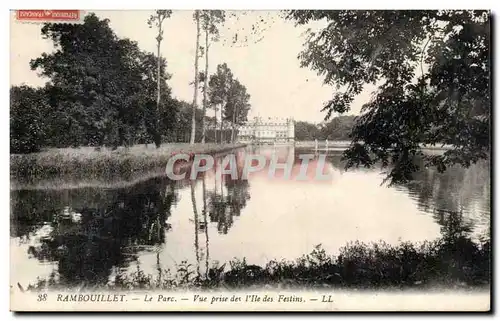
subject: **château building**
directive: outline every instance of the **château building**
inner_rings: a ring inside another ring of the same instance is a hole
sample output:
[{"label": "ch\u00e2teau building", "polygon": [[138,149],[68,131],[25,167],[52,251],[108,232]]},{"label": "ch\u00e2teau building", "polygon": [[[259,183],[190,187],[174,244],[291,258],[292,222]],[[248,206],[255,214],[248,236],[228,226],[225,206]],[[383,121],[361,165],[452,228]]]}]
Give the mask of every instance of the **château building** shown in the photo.
[{"label": "ch\u00e2teau building", "polygon": [[238,128],[237,139],[238,142],[247,143],[285,143],[294,142],[295,134],[295,124],[293,119],[289,118],[284,119],[280,118],[269,118],[265,119],[261,117],[254,117],[252,120],[245,123]]}]

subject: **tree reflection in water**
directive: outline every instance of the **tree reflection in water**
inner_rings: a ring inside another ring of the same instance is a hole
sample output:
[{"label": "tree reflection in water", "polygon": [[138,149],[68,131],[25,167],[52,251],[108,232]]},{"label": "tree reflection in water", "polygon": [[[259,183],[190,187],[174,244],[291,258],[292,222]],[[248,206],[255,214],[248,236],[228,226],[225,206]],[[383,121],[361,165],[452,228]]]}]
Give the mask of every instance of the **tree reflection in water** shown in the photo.
[{"label": "tree reflection in water", "polygon": [[[227,234],[234,222],[234,216],[240,216],[242,209],[246,206],[247,202],[250,198],[249,187],[249,182],[245,179],[241,179],[242,168],[238,168],[238,173],[237,178],[233,178],[230,174],[226,174],[220,175],[220,190],[218,191],[217,182],[214,185],[214,190],[207,193],[208,203],[208,211],[211,223],[217,223],[217,231],[222,234]],[[238,164],[243,164],[238,159],[243,156],[237,153],[236,158]],[[217,176],[213,177],[217,181]],[[225,189],[227,193],[223,193]]]},{"label": "tree reflection in water", "polygon": [[[226,234],[233,223],[233,215],[239,216],[249,197],[247,181],[234,181],[223,177],[219,184],[215,181],[213,191],[208,190],[205,175],[198,175],[197,180],[171,181],[164,177],[154,178],[129,187],[116,189],[90,188],[59,190],[50,190],[16,191],[12,192],[12,236],[29,239],[29,235],[44,226],[48,227],[48,234],[38,240],[29,247],[28,254],[43,262],[56,262],[50,282],[65,286],[89,286],[106,284],[113,274],[119,274],[129,266],[131,262],[137,261],[139,252],[146,251],[156,251],[156,267],[158,278],[162,279],[165,267],[161,263],[160,247],[166,242],[167,232],[171,227],[168,221],[173,205],[179,201],[178,190],[190,187],[194,226],[194,244],[197,262],[197,272],[200,277],[200,260],[205,260],[205,271],[208,271],[210,257],[209,244],[209,224],[216,223],[218,231]],[[194,191],[198,181],[202,184],[203,200],[197,203]],[[205,234],[204,251],[200,250],[202,240],[199,234]]]},{"label": "tree reflection in water", "polygon": [[[441,174],[433,167],[426,168],[422,157],[415,157],[414,161],[419,166],[420,170],[414,174],[414,181],[406,184],[392,187],[409,194],[410,198],[414,199],[419,210],[431,214],[437,223],[441,225],[441,230],[444,237],[450,228],[450,224],[454,224],[453,229],[469,234],[478,227],[481,241],[490,240],[490,202],[491,198],[490,183],[490,164],[486,162],[479,162],[468,168],[457,166],[451,167]],[[328,155],[328,161],[339,170],[343,170],[345,164],[342,160],[341,152],[333,152]],[[356,169],[366,171],[380,172],[379,166],[371,169]]]},{"label": "tree reflection in water", "polygon": [[194,244],[196,260],[197,276],[199,277],[201,276],[200,271],[200,262],[199,243],[199,239],[198,235],[199,229],[199,223],[197,207],[196,203],[195,190],[195,182],[191,180],[190,184],[191,194],[191,198],[193,210],[194,218]]},{"label": "tree reflection in water", "polygon": [[469,233],[478,228],[479,237],[484,240],[490,239],[490,189],[489,164],[485,162],[477,163],[468,168],[464,168],[456,166],[448,168],[444,173],[440,173],[434,168],[424,168],[424,162],[420,158],[418,165],[423,169],[415,174],[415,181],[405,185],[412,198],[416,199],[419,209],[432,214],[437,222],[445,229],[451,228],[449,224],[454,224],[453,229]]},{"label": "tree reflection in water", "polygon": [[208,221],[207,218],[207,200],[206,183],[206,179],[204,175],[202,179],[202,183],[203,207],[203,218],[205,238],[205,246],[206,250],[205,261],[205,278],[208,276],[209,266],[210,255],[209,246]]},{"label": "tree reflection in water", "polygon": [[[186,189],[186,203],[190,195],[192,208],[186,208],[186,213],[195,226],[189,228],[189,243],[194,245],[197,263],[198,279],[204,271],[206,279],[210,269],[210,231],[217,230],[219,234],[228,234],[235,221],[234,216],[240,216],[250,197],[249,180],[234,179],[229,175],[224,175],[220,178],[210,173],[203,173],[195,183],[188,180],[173,182],[165,178],[155,178],[128,188],[112,189],[81,189],[57,191],[16,191],[12,193],[12,237],[26,236],[43,226],[50,226],[49,234],[29,249],[29,254],[43,261],[58,262],[52,281],[65,286],[96,285],[107,283],[113,274],[122,272],[132,261],[137,260],[139,252],[156,250],[156,268],[159,280],[166,279],[165,268],[161,261],[160,249],[168,240],[169,219],[173,205],[179,201],[178,189]],[[449,255],[467,256],[475,251],[465,239],[479,218],[469,216],[475,213],[489,219],[489,170],[480,169],[475,172],[459,169],[439,174],[431,168],[417,173],[415,182],[399,187],[413,199],[421,210],[432,214],[441,227],[444,247],[439,247]],[[344,168],[338,154],[330,152],[328,159],[334,168]],[[197,184],[202,196],[196,192]],[[200,266],[204,263],[203,272]],[[485,259],[485,269],[488,263]]]},{"label": "tree reflection in water", "polygon": [[[58,283],[70,286],[90,284],[94,285],[107,283],[110,275],[114,267],[123,267],[136,257],[137,252],[142,249],[159,245],[165,242],[165,229],[171,228],[167,222],[172,205],[177,201],[177,196],[172,182],[161,178],[157,178],[131,187],[117,190],[92,190],[85,193],[93,193],[99,201],[94,203],[85,198],[76,191],[58,191],[62,203],[72,205],[71,207],[65,206],[63,210],[54,211],[50,221],[52,230],[48,236],[40,240],[40,245],[29,247],[29,253],[41,261],[57,262]],[[23,211],[23,207],[18,207],[14,212]],[[40,205],[46,204],[51,206],[55,203],[45,202]],[[101,193],[106,194],[105,198],[96,195]],[[24,203],[25,208],[33,205]]]}]

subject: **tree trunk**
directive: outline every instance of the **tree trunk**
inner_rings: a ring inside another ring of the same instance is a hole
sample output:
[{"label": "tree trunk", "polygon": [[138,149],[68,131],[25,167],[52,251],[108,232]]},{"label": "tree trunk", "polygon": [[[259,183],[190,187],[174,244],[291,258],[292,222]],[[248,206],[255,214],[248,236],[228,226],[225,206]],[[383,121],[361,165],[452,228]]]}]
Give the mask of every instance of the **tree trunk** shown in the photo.
[{"label": "tree trunk", "polygon": [[220,130],[221,128],[220,133],[221,131],[220,136],[220,141],[222,145],[224,143],[224,139],[223,124],[223,104],[221,104],[221,109],[220,116],[221,114],[220,126]]},{"label": "tree trunk", "polygon": [[[157,103],[156,117],[156,121],[154,137],[156,147],[159,148],[161,145],[160,121],[160,113],[161,91],[161,82],[160,78],[161,74],[161,63],[160,50],[162,31],[161,21],[158,26],[157,50],[157,98],[156,105]],[[158,18],[160,22],[160,17],[158,17]]]},{"label": "tree trunk", "polygon": [[217,106],[215,103],[214,107],[215,111],[214,122],[214,143],[217,144]]},{"label": "tree trunk", "polygon": [[205,78],[203,90],[203,105],[202,118],[202,122],[201,127],[202,125],[201,143],[205,145],[205,137],[206,133],[205,122],[205,117],[207,105],[207,101],[208,79],[208,65],[209,43],[209,36],[208,25],[205,29],[205,48],[206,46],[205,53]]},{"label": "tree trunk", "polygon": [[200,277],[200,262],[199,249],[198,228],[199,230],[198,224],[199,224],[197,208],[196,204],[195,191],[194,189],[195,183],[193,180],[190,180],[191,196],[194,218],[194,235],[195,239],[194,243],[197,266],[196,265],[197,273],[198,277]]},{"label": "tree trunk", "polygon": [[209,238],[208,229],[207,208],[207,200],[206,189],[205,174],[202,179],[202,185],[203,191],[202,189],[203,197],[203,217],[204,221],[205,243],[205,247],[206,251],[205,260],[205,277],[208,278],[209,264],[210,253],[209,250]]},{"label": "tree trunk", "polygon": [[192,120],[191,118],[192,124],[191,131],[190,144],[195,144],[196,124],[196,118],[197,98],[198,94],[199,76],[198,66],[199,54],[199,50],[200,28],[200,23],[199,10],[195,10],[195,15],[197,31],[196,39],[195,60],[195,72],[194,89],[192,109]]},{"label": "tree trunk", "polygon": [[231,138],[231,143],[234,143],[235,139],[235,126],[236,118],[237,108],[235,103],[233,110],[232,121]]}]

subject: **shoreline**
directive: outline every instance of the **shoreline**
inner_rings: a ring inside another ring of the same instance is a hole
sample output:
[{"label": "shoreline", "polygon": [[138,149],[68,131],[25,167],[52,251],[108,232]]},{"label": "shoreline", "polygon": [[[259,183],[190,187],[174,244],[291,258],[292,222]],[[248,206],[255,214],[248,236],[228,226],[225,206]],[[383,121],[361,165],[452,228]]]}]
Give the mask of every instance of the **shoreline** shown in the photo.
[{"label": "shoreline", "polygon": [[[206,144],[197,143],[193,145],[186,143],[171,143],[162,145],[158,150],[153,144],[125,147],[119,147],[114,150],[105,147],[49,148],[41,152],[28,154],[10,154],[10,191],[27,190],[54,190],[88,188],[126,188],[146,180],[164,176],[164,168],[172,156],[181,153],[194,154],[209,154],[215,156],[226,153],[232,150],[253,146],[251,143],[221,144],[210,143]],[[331,141],[327,148],[323,142],[319,143],[316,152],[341,152],[348,148],[350,141]],[[428,154],[441,153],[449,149],[449,147],[430,146],[421,149]],[[314,149],[314,142],[306,141],[298,141],[291,145],[298,149]]]},{"label": "shoreline", "polygon": [[[159,276],[138,267],[136,271],[124,271],[103,283],[83,283],[76,286],[81,289],[136,290],[169,290],[181,288],[212,290],[228,289],[232,290],[254,288],[272,288],[289,289],[293,288],[359,290],[418,290],[443,288],[467,290],[485,290],[491,286],[491,241],[475,242],[466,236],[462,235],[457,237],[442,237],[432,241],[414,242],[401,241],[397,244],[389,244],[382,241],[368,243],[356,241],[348,242],[335,253],[328,253],[318,244],[312,251],[293,260],[273,259],[262,265],[249,264],[244,257],[224,262],[212,261],[210,269],[196,272],[196,267],[186,261],[170,269],[164,268]],[[49,277],[27,285],[27,290],[35,291],[56,290],[68,290],[73,286]],[[35,249],[33,255],[38,257]]]},{"label": "shoreline", "polygon": [[[99,184],[110,185],[105,182],[135,182],[149,172],[148,178],[153,172],[153,177],[160,175],[159,169],[163,169],[172,156],[179,153],[200,154],[208,154],[215,155],[237,149],[246,147],[248,144],[196,144],[192,145],[187,144],[164,144],[158,149],[154,146],[137,145],[127,148],[121,147],[115,150],[103,148],[99,149],[91,147],[53,149],[31,154],[10,154],[10,170],[11,190],[30,188],[32,189],[43,188],[43,181],[52,181],[52,186],[59,181],[79,182],[89,187]],[[36,186],[42,182],[42,187]]]}]

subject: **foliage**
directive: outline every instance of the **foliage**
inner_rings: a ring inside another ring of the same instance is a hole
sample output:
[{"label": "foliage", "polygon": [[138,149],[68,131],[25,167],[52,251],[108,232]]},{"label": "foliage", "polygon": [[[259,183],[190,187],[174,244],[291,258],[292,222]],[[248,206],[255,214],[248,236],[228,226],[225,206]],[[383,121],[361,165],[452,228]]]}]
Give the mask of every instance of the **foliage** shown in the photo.
[{"label": "foliage", "polygon": [[322,141],[327,140],[335,141],[336,140],[349,140],[353,128],[354,128],[356,116],[338,116],[328,122],[318,125],[301,121],[296,122],[295,127],[295,139],[298,141],[309,141],[317,139]]},{"label": "foliage", "polygon": [[147,23],[150,28],[154,25],[155,26],[159,29],[159,33],[157,37],[157,41],[161,43],[163,33],[161,29],[162,24],[165,19],[170,17],[172,13],[172,10],[169,10],[162,9],[158,10],[155,10],[155,14],[151,15],[148,20]]},{"label": "foliage", "polygon": [[[174,141],[178,114],[181,110],[181,103],[171,97],[171,90],[167,84],[170,75],[166,72],[167,64],[166,59],[160,59],[152,53],[141,51],[135,41],[118,38],[109,25],[109,21],[100,19],[92,13],[85,17],[84,23],[79,25],[59,24],[46,24],[40,29],[43,37],[52,40],[55,50],[50,53],[45,53],[30,62],[31,69],[39,71],[41,75],[48,77],[49,81],[42,90],[34,90],[43,94],[46,99],[36,99],[34,103],[29,105],[23,103],[23,108],[30,108],[31,112],[19,112],[20,108],[13,106],[21,101],[33,99],[29,90],[16,91],[16,98],[11,99],[12,121],[15,126],[43,111],[43,122],[38,126],[44,128],[42,140],[31,140],[37,142],[36,148],[15,148],[10,152],[27,152],[38,151],[41,147],[98,146],[128,146],[138,143],[149,143],[156,137],[164,141]],[[155,103],[159,84],[161,91],[161,102],[159,108]],[[18,98],[19,94],[27,97]]]},{"label": "foliage", "polygon": [[225,19],[225,11],[221,10],[201,10],[200,15],[202,22],[202,27],[211,37],[211,41],[218,41],[220,36],[219,31],[219,26],[224,23]]},{"label": "foliage", "polygon": [[218,65],[216,69],[216,73],[210,76],[209,83],[209,93],[210,101],[211,105],[224,105],[227,100],[229,90],[234,77],[232,72],[225,62]]},{"label": "foliage", "polygon": [[[172,137],[178,142],[189,141],[191,133],[191,124],[193,112],[192,105],[186,102],[181,101],[178,102],[180,110],[177,116],[176,121],[175,132]],[[201,137],[201,133],[202,109],[197,108],[195,112],[195,137],[197,142]]]},{"label": "foliage", "polygon": [[249,102],[250,96],[247,92],[246,87],[239,82],[235,77],[226,63],[218,64],[216,73],[210,76],[209,85],[209,97],[211,105],[215,107],[220,105],[221,111],[221,115],[222,121],[230,121],[234,127],[235,124],[241,124],[247,120],[247,116],[251,106]]},{"label": "foliage", "polygon": [[417,167],[411,161],[412,155],[421,154],[421,145],[451,144],[455,148],[442,155],[427,157],[427,165],[436,165],[441,172],[448,166],[457,163],[466,166],[489,157],[490,149],[489,137],[491,100],[490,89],[490,17],[487,11],[442,10],[438,11],[410,10],[386,11],[359,11],[291,10],[286,17],[301,25],[314,21],[326,21],[329,25],[318,32],[311,32],[305,49],[300,56],[302,66],[308,66],[324,76],[324,83],[336,86],[337,92],[324,108],[328,119],[333,112],[347,113],[356,95],[360,94],[366,84],[379,85],[371,101],[365,105],[352,133],[352,147],[344,153],[348,161],[347,166],[372,166],[376,161],[392,168],[388,177],[394,183],[410,180]]},{"label": "foliage", "polygon": [[163,32],[162,27],[163,21],[171,15],[172,11],[170,10],[156,10],[155,14],[151,15],[147,22],[150,28],[152,28],[154,24],[158,30],[158,34],[156,38],[157,42],[157,75],[156,79],[157,87],[156,113],[154,136],[155,143],[157,148],[159,148],[161,144],[160,123],[161,105],[161,69],[162,59],[160,54],[160,50],[161,42],[163,39]]},{"label": "foliage", "polygon": [[318,127],[314,124],[303,121],[297,121],[295,124],[295,140],[300,141],[311,141],[317,139],[319,139],[319,131]]},{"label": "foliage", "polygon": [[127,94],[137,92],[140,80],[140,73],[135,72],[139,66],[135,60],[139,52],[136,44],[128,40],[119,40],[109,27],[107,20],[99,20],[95,15],[90,15],[85,18],[85,23],[81,25],[53,24],[47,24],[43,26],[42,31],[43,36],[52,40],[56,49],[54,53],[43,53],[41,57],[31,61],[31,69],[41,69],[41,74],[50,78],[51,82],[47,87],[51,105],[59,112],[67,117],[58,117],[59,123],[57,127],[67,132],[70,144],[101,145],[105,142],[116,145],[118,136],[124,135],[112,132],[126,129],[125,121],[120,121],[119,115],[123,115],[135,102],[138,96]]},{"label": "foliage", "polygon": [[42,131],[44,130],[43,122],[44,113],[48,108],[48,102],[44,93],[43,89],[36,89],[26,86],[21,86],[17,87],[12,87],[10,91],[10,153],[29,153],[39,151],[44,135]]},{"label": "foliage", "polygon": [[[161,142],[184,142],[192,138],[201,139],[203,130],[202,123],[212,120],[204,115],[204,111],[171,97],[171,90],[167,83],[170,78],[166,60],[158,55],[140,50],[136,42],[118,37],[110,27],[108,19],[100,19],[92,13],[86,16],[82,25],[44,24],[40,31],[43,37],[51,40],[54,46],[54,52],[44,53],[30,62],[30,67],[49,79],[42,89],[11,88],[11,153],[27,153],[50,147],[110,146],[114,148],[154,142],[158,147]],[[237,121],[245,120],[249,106],[246,100],[240,101],[238,97],[249,97],[241,84],[235,82],[230,95],[226,92],[224,97],[229,103],[226,117],[231,117],[232,110],[236,109]],[[224,13],[218,11],[202,12],[201,21],[213,34],[213,38],[217,36],[216,24],[223,22]],[[170,11],[158,10],[159,16],[149,20],[150,25],[160,27],[162,21],[170,16]],[[188,129],[194,130],[194,134],[185,136]],[[200,79],[208,85],[204,75]],[[186,123],[187,116],[192,123]],[[160,39],[163,31],[159,30]]]},{"label": "foliage", "polygon": [[[280,261],[272,260],[263,266],[248,264],[245,259],[236,259],[221,265],[217,262],[213,262],[212,266],[206,274],[196,273],[195,267],[186,261],[181,262],[173,275],[170,270],[163,270],[158,278],[139,269],[131,274],[121,273],[114,281],[103,286],[114,290],[139,289],[213,288],[237,288],[259,286],[286,288],[302,287],[315,288],[329,288],[334,287],[366,289],[409,288],[433,288],[440,286],[460,288],[488,286],[491,279],[491,246],[489,241],[477,245],[464,235],[457,235],[451,238],[446,237],[433,241],[427,241],[421,244],[402,242],[396,245],[392,245],[382,242],[367,244],[359,242],[349,243],[340,249],[338,255],[328,255],[321,245],[316,246],[311,253],[292,261]],[[31,290],[43,290],[46,286],[55,287],[65,287],[53,282],[41,280],[35,285],[30,287]]]},{"label": "foliage", "polygon": [[205,144],[206,138],[206,129],[205,118],[206,110],[208,107],[208,80],[209,58],[209,50],[211,41],[218,41],[219,37],[219,33],[218,26],[224,22],[225,18],[225,12],[221,10],[202,10],[201,13],[202,27],[205,33],[205,48],[200,48],[205,57],[205,69],[203,73],[200,73],[199,81],[203,83],[203,98],[202,129],[202,133],[201,142]]},{"label": "foliage", "polygon": [[228,91],[227,96],[226,104],[224,110],[224,119],[232,122],[235,124],[241,124],[247,120],[247,116],[251,106],[249,103],[250,96],[247,92],[246,87],[241,84],[236,78],[231,84]]},{"label": "foliage", "polygon": [[356,116],[339,116],[334,118],[329,122],[320,127],[320,140],[349,140],[351,133],[352,129],[354,128]]},{"label": "foliage", "polygon": [[194,71],[195,73],[193,86],[194,86],[192,107],[191,130],[190,140],[190,144],[195,144],[196,128],[196,114],[199,84],[200,80],[199,79],[200,74],[199,71],[200,33],[200,10],[195,10],[193,17],[196,23],[196,37],[195,52]]}]

